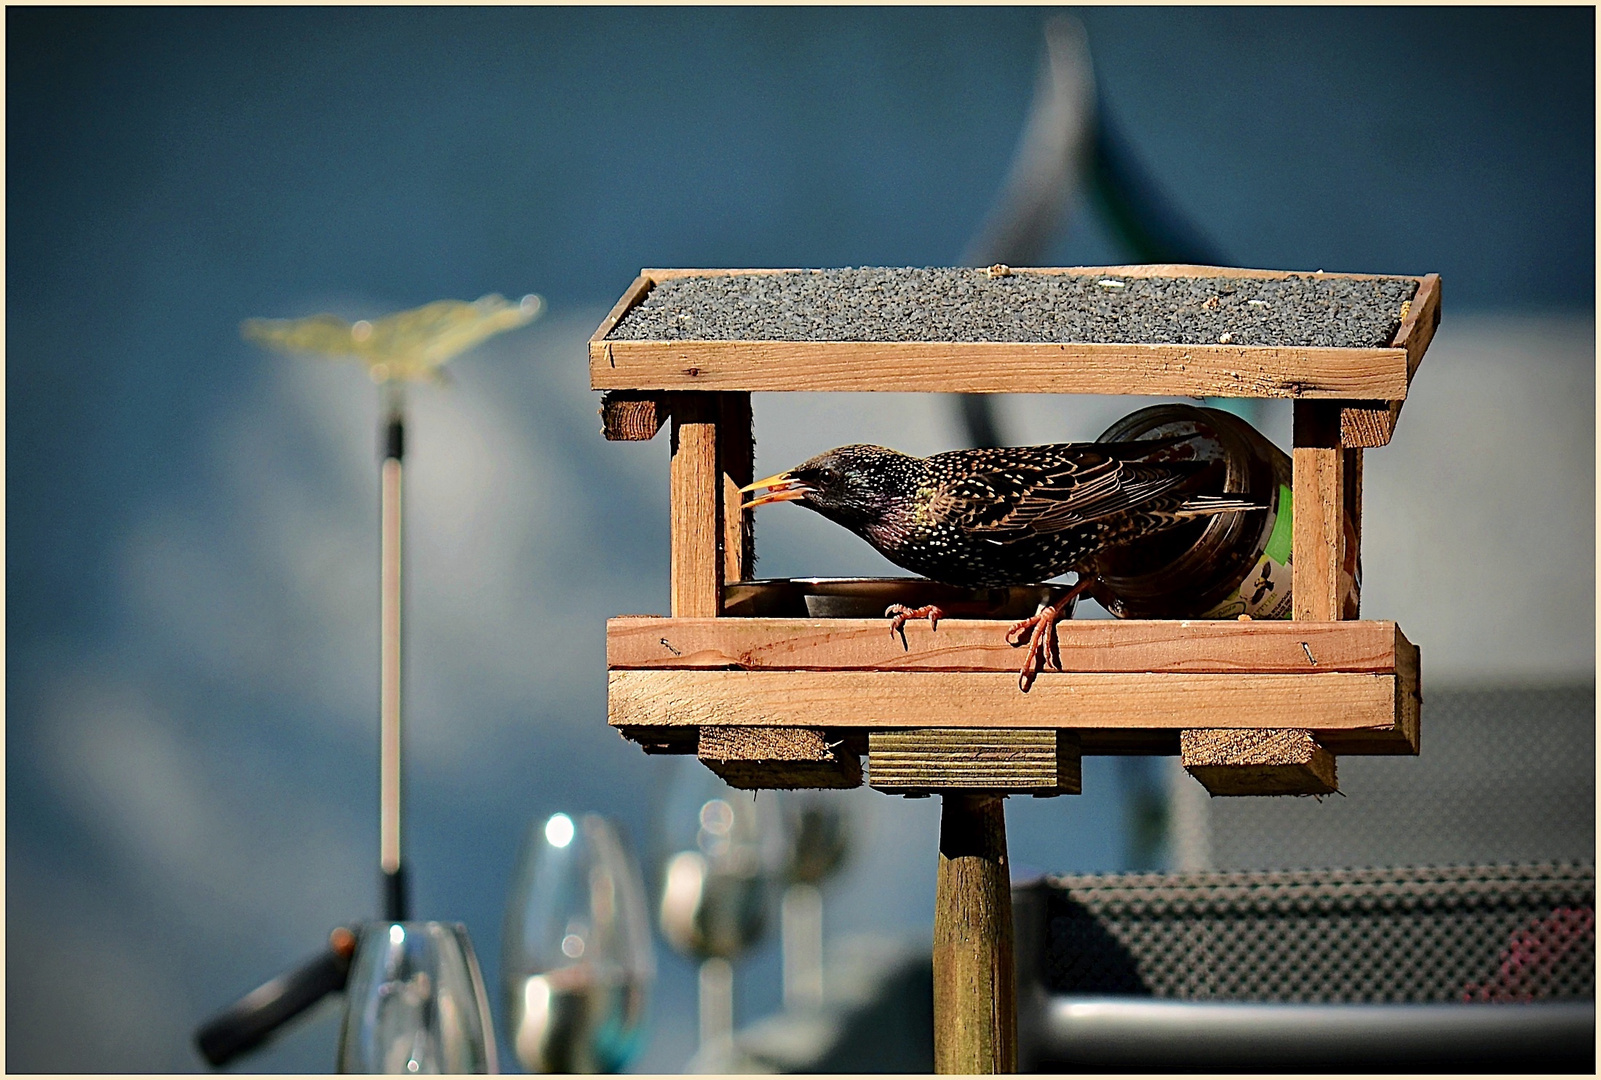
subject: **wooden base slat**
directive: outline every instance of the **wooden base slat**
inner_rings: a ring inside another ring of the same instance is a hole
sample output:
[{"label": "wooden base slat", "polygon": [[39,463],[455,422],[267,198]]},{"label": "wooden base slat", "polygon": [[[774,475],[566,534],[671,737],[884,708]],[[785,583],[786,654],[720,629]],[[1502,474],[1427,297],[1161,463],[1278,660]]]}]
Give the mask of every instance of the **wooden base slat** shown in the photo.
[{"label": "wooden base slat", "polygon": [[[886,619],[691,618],[628,616],[607,621],[607,663],[613,669],[681,669],[943,671],[1016,672],[1021,653],[1004,642],[1008,621],[946,619],[933,631],[924,620],[906,624],[906,645],[888,633]],[[1390,673],[1397,668],[1398,647],[1410,648],[1394,622],[1074,620],[1056,626],[1062,664],[1069,672],[1274,673],[1359,672]]]},{"label": "wooden base slat", "polygon": [[839,740],[830,741],[825,731],[809,728],[707,726],[700,727],[696,752],[700,760],[733,787],[744,789],[855,788],[862,784],[862,768],[859,756]]},{"label": "wooden base slat", "polygon": [[1335,757],[1307,730],[1223,730],[1186,730],[1180,734],[1181,764],[1214,795],[1319,795],[1337,792]]},{"label": "wooden base slat", "polygon": [[609,722],[618,727],[685,726],[756,726],[870,730],[939,727],[1116,729],[1250,728],[1281,727],[1287,722],[1317,731],[1352,731],[1376,738],[1387,732],[1400,742],[1396,724],[1396,675],[1341,672],[1281,675],[1044,673],[1026,696],[1018,691],[1015,673],[613,670],[609,675]]},{"label": "wooden base slat", "polygon": [[869,786],[892,794],[927,794],[937,791],[986,791],[1047,796],[1081,793],[1081,754],[1076,735],[1062,729],[979,729],[929,729],[869,732]]}]

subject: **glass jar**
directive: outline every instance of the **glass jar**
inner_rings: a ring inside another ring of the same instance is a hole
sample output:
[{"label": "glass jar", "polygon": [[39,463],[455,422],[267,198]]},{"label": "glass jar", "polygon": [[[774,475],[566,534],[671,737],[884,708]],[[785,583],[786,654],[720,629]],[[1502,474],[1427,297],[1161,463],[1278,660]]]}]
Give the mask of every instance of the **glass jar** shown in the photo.
[{"label": "glass jar", "polygon": [[1220,409],[1166,403],[1139,410],[1114,423],[1097,441],[1120,442],[1188,435],[1185,441],[1152,455],[1155,460],[1216,461],[1222,463],[1206,493],[1251,495],[1266,505],[1265,511],[1230,513],[1203,518],[1102,553],[1092,566],[1099,579],[1089,592],[1113,615],[1123,618],[1290,618],[1292,614],[1292,463],[1290,457],[1244,420]]}]

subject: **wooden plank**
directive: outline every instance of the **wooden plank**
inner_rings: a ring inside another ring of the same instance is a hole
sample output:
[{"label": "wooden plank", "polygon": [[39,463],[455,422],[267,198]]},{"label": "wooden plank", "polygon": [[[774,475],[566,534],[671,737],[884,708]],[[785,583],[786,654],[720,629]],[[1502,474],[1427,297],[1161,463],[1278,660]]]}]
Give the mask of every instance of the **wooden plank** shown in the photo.
[{"label": "wooden plank", "polygon": [[1294,419],[1293,478],[1293,613],[1296,620],[1325,621],[1355,618],[1358,602],[1355,568],[1358,558],[1356,513],[1361,450],[1341,448],[1338,441],[1336,412],[1321,403],[1297,402]]},{"label": "wooden plank", "polygon": [[671,605],[674,616],[711,617],[720,614],[722,586],[720,503],[722,487],[717,460],[717,429],[718,401],[710,394],[674,394],[668,403],[672,411],[672,455],[670,469],[670,544]]},{"label": "wooden plank", "polygon": [[1441,284],[1438,274],[1424,275],[1393,343],[1405,349],[1408,355],[1408,378],[1413,376],[1439,324],[1441,315]]},{"label": "wooden plank", "polygon": [[[1021,653],[1004,642],[1010,621],[946,619],[933,631],[924,620],[906,625],[906,648],[888,633],[886,620],[746,618],[686,619],[633,616],[610,619],[607,624],[607,665],[614,669],[680,669],[946,671],[1016,671]],[[1065,671],[1207,673],[1394,672],[1399,642],[1404,641],[1395,623],[1379,621],[1290,622],[1268,621],[1068,620],[1056,626]]]},{"label": "wooden plank", "polygon": [[1375,736],[1357,732],[1329,733],[1322,738],[1323,744],[1337,755],[1401,754],[1416,756],[1421,750],[1421,704],[1420,653],[1417,646],[1398,633],[1396,656],[1395,712],[1398,723],[1393,731]]},{"label": "wooden plank", "polygon": [[933,950],[934,1068],[939,1074],[999,1074],[1017,1072],[1016,985],[1010,867],[1005,834],[1004,801],[996,797],[956,794],[943,797]]},{"label": "wooden plank", "polygon": [[1322,795],[1337,792],[1336,758],[1320,745],[1311,732],[1303,730],[1248,730],[1187,730],[1181,733],[1181,764],[1214,795]]},{"label": "wooden plank", "polygon": [[[1180,751],[1180,729],[1100,728],[1076,728],[1072,731],[1079,739],[1082,754],[1086,756],[1177,756]],[[1410,715],[1403,713],[1397,725],[1383,731],[1323,731],[1318,734],[1319,742],[1335,756],[1358,755],[1416,755],[1418,751],[1416,696],[1414,680],[1409,697],[1413,707]],[[638,745],[647,754],[696,754],[698,728],[688,727],[618,725],[616,729],[621,737]],[[858,729],[838,731],[858,755],[867,753],[867,735]],[[1405,683],[1397,678],[1397,696],[1402,697]],[[1404,700],[1397,708],[1406,707]]]},{"label": "wooden plank", "polygon": [[603,396],[600,409],[603,436],[609,441],[647,441],[653,438],[669,418],[665,395],[627,391],[608,391]]},{"label": "wooden plank", "polygon": [[[1430,274],[1423,277],[1392,344],[1407,351],[1409,385],[1439,324],[1441,287],[1438,274]],[[1340,442],[1346,447],[1374,447],[1387,445],[1391,439],[1403,402],[1394,401],[1354,402],[1342,406],[1340,418]]]},{"label": "wooden plank", "polygon": [[[1154,263],[1109,266],[1037,267],[1009,267],[1012,274],[1065,275],[1138,278],[1211,277],[1280,280],[1294,276],[1319,279],[1375,280],[1385,278],[1412,278],[1421,282],[1426,279],[1414,275],[1394,274],[1373,274],[1209,266],[1200,264],[1166,264]],[[722,277],[807,272],[821,273],[817,268],[644,268],[640,274],[656,282],[679,278]]]},{"label": "wooden plank", "polygon": [[1403,403],[1398,400],[1391,401],[1343,403],[1340,412],[1340,443],[1346,447],[1375,447],[1387,445],[1393,435],[1394,428]]},{"label": "wooden plank", "polygon": [[977,728],[969,729],[919,729],[869,732],[869,786],[888,793],[902,794],[957,790],[1023,793],[1039,795],[1076,794],[1082,791],[1080,746],[1075,733],[1061,729],[1019,729]]},{"label": "wooden plank", "polygon": [[730,725],[863,729],[954,727],[1109,729],[1259,728],[1292,726],[1319,731],[1356,731],[1378,734],[1396,729],[1396,676],[1351,672],[1296,674],[1165,674],[1043,673],[1027,695],[1018,692],[1015,672],[957,672],[618,670],[609,673],[609,721],[618,727]]},{"label": "wooden plank", "polygon": [[753,482],[753,420],[750,395],[746,393],[725,393],[719,395],[718,458],[721,477],[721,503],[723,575],[725,583],[747,580],[753,576],[755,559],[754,512],[740,510],[743,499],[740,488]]},{"label": "wooden plank", "polygon": [[592,346],[598,343],[610,333],[627,312],[643,300],[655,283],[649,271],[643,271],[634,280],[589,339]]},{"label": "wooden plank", "polygon": [[639,390],[1005,392],[1344,399],[1401,399],[1407,394],[1407,353],[1399,348],[1331,348],[1212,345],[1003,342],[625,341],[591,342],[591,388]]},{"label": "wooden plank", "polygon": [[839,740],[831,741],[821,729],[708,726],[700,727],[696,752],[700,760],[733,787],[743,789],[855,788],[862,784],[861,758]]}]

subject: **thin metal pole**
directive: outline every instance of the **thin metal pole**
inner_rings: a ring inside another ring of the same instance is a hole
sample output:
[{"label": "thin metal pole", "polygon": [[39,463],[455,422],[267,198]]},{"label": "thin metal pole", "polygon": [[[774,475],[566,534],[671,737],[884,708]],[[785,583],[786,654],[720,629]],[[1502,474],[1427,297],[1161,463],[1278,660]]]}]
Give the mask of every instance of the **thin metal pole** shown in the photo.
[{"label": "thin metal pole", "polygon": [[407,920],[409,907],[401,853],[401,699],[402,677],[401,628],[402,594],[402,471],[404,420],[398,393],[391,397],[384,430],[381,474],[380,724],[380,860],[385,918],[394,922]]}]

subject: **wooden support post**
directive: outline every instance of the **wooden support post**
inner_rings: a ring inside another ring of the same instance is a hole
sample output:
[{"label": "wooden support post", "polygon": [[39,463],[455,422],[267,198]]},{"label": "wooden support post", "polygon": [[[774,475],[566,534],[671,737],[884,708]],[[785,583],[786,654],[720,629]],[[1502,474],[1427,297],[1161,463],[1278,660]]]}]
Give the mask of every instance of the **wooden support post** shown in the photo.
[{"label": "wooden support post", "polygon": [[1017,1071],[1016,995],[1011,887],[1006,841],[1003,796],[948,793],[943,796],[933,955],[934,1050],[935,1072],[943,1074],[1010,1074]]},{"label": "wooden support post", "polygon": [[717,461],[718,401],[713,393],[673,393],[670,402],[672,417],[670,485],[671,545],[670,562],[672,614],[677,617],[712,617],[720,614],[723,573],[720,556],[722,483]]},{"label": "wooden support post", "polygon": [[725,583],[751,579],[755,565],[754,514],[740,509],[743,498],[739,489],[753,481],[753,422],[750,393],[727,392],[719,394],[718,452],[722,482],[722,523],[723,573]]},{"label": "wooden support post", "polygon": [[1296,402],[1294,414],[1293,485],[1293,617],[1298,620],[1329,621],[1356,618],[1359,605],[1356,569],[1358,561],[1360,465],[1361,449],[1340,447],[1337,408],[1320,402]]}]

